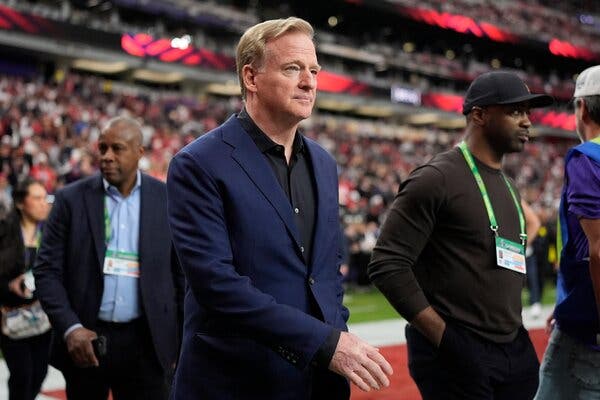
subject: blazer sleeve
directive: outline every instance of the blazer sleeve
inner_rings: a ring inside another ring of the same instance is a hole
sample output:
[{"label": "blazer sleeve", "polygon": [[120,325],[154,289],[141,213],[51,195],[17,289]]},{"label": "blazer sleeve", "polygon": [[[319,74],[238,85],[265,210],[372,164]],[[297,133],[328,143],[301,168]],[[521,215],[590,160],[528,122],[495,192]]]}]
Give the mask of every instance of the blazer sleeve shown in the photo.
[{"label": "blazer sleeve", "polygon": [[400,315],[410,321],[430,304],[417,279],[413,268],[435,228],[440,210],[446,201],[446,181],[444,175],[437,167],[426,165],[413,171],[409,177],[401,186],[399,192],[389,210],[388,215],[381,229],[381,233],[373,250],[371,261],[368,266],[369,277]]},{"label": "blazer sleeve", "polygon": [[33,270],[36,283],[36,294],[50,320],[53,327],[61,336],[71,326],[81,322],[71,307],[67,292],[63,282],[64,266],[66,262],[68,236],[71,217],[67,203],[62,194],[58,192],[50,214],[44,228],[42,240]]},{"label": "blazer sleeve", "polygon": [[257,289],[249,278],[238,274],[234,262],[228,231],[236,227],[227,225],[223,200],[216,179],[189,154],[183,150],[171,162],[167,181],[168,213],[175,247],[189,286],[195,298],[208,312],[227,324],[228,329],[240,333],[280,352],[294,353],[295,365],[301,369],[309,364],[317,351],[334,329],[313,317],[293,307],[277,303],[273,297]]},{"label": "blazer sleeve", "polygon": [[[337,273],[337,286],[336,284],[338,304],[341,308],[340,312],[343,319],[344,323],[347,323],[349,316],[349,311],[347,307],[343,304],[344,290],[343,285],[344,277],[341,271],[341,266],[343,262],[344,264],[345,241],[343,236],[344,234],[341,227],[341,224],[337,224],[339,225],[338,230],[339,243],[337,255],[337,263],[336,267]],[[347,327],[345,330],[347,331]]]},{"label": "blazer sleeve", "polygon": [[25,267],[23,255],[24,247],[21,235],[20,225],[18,217],[15,213],[11,213],[5,218],[0,221],[0,304],[4,301],[9,299],[15,295],[10,292],[8,288],[9,282],[24,272]]}]

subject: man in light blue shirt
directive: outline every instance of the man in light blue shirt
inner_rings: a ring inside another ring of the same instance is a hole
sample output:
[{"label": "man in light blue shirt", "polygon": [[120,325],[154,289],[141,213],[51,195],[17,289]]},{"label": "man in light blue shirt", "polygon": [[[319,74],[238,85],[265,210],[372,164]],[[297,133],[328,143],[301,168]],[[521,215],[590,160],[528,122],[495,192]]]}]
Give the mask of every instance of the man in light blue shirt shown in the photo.
[{"label": "man in light blue shirt", "polygon": [[[107,244],[107,250],[117,254],[124,253],[133,254],[137,259],[139,234],[140,196],[141,174],[138,170],[136,177],[136,183],[128,197],[124,197],[115,186],[111,185],[105,178],[103,182],[106,194],[105,201],[105,208],[109,217],[110,224],[106,225],[110,228],[109,240]],[[127,322],[138,318],[141,314],[139,302],[139,289],[138,285],[139,271],[133,270],[124,274],[104,273],[104,291],[99,314],[100,320],[116,322]]]},{"label": "man in light blue shirt", "polygon": [[164,184],[140,172],[137,165],[143,153],[140,124],[130,118],[116,118],[108,122],[98,141],[101,174],[77,182],[58,192],[35,268],[39,297],[50,318],[57,338],[52,354],[53,364],[61,369],[65,378],[68,399],[106,399],[110,389],[114,399],[167,399],[170,381],[176,363],[182,327],[183,276],[172,248],[170,232],[166,216],[166,193]]}]

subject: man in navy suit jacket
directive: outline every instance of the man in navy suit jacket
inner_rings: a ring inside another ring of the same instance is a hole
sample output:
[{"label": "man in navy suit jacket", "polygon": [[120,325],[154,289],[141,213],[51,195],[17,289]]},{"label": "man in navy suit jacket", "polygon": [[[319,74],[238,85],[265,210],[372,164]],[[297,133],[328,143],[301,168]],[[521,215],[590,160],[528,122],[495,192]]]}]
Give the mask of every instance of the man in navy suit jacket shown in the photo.
[{"label": "man in navy suit jacket", "polygon": [[298,123],[311,115],[316,93],[316,77],[319,71],[310,24],[297,18],[264,22],[251,28],[243,35],[238,46],[237,65],[245,106],[241,113],[187,146],[172,161],[167,182],[169,219],[175,247],[188,282],[185,304],[184,338],[173,389],[174,399],[347,399],[349,395],[348,378],[365,391],[389,385],[390,366],[375,348],[346,332],[347,310],[342,304],[340,265],[337,177],[336,162],[323,148],[298,132]]},{"label": "man in navy suit jacket", "polygon": [[[165,184],[139,172],[137,165],[143,152],[140,124],[128,118],[116,118],[108,122],[98,141],[102,174],[73,183],[57,193],[54,205],[46,226],[34,271],[37,287],[36,292],[54,328],[53,364],[63,371],[68,399],[106,399],[110,388],[114,399],[166,399],[178,352],[181,333],[184,278],[173,250],[166,212],[166,189]],[[95,354],[93,344],[98,335],[106,338],[106,355]]]}]

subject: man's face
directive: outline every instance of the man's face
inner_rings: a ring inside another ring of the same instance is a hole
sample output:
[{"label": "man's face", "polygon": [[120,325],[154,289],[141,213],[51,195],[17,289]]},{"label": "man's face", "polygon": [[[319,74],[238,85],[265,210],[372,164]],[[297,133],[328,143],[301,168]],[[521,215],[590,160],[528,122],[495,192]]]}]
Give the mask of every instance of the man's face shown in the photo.
[{"label": "man's face", "polygon": [[110,184],[120,188],[120,185],[129,180],[137,173],[138,163],[143,153],[143,149],[139,140],[139,134],[130,127],[123,124],[116,124],[102,132],[99,139],[98,146],[100,154],[100,167],[102,175]]},{"label": "man's face", "polygon": [[494,105],[485,107],[483,112],[487,114],[485,120],[484,129],[484,133],[492,148],[498,153],[503,154],[522,151],[525,143],[529,141],[529,131],[531,124],[529,118],[530,108],[527,102],[505,105]]},{"label": "man's face", "polygon": [[311,115],[316,96],[317,76],[320,68],[318,64],[314,45],[312,41],[307,35],[297,32],[292,32],[279,37],[267,43],[263,63],[256,68],[255,93],[259,106],[273,116],[288,123],[297,123]]},{"label": "man's face", "polygon": [[49,209],[46,199],[47,194],[45,188],[41,185],[37,183],[34,183],[28,186],[27,195],[23,201],[23,205],[18,205],[21,209],[22,213],[37,222],[44,221],[48,215]]}]

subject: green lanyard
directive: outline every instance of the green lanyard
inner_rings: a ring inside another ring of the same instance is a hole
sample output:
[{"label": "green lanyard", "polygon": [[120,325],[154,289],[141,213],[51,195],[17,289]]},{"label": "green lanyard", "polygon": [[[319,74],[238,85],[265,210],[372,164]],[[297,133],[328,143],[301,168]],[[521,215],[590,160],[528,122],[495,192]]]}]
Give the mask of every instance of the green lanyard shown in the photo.
[{"label": "green lanyard", "polygon": [[38,227],[36,228],[35,241],[35,246],[36,250],[39,249],[39,248],[41,244],[42,234],[41,229],[38,224]]},{"label": "green lanyard", "polygon": [[[41,226],[39,223],[36,227],[35,232],[33,238],[34,247],[37,251],[38,250],[41,244],[42,234],[41,230]],[[24,244],[25,243],[27,239],[23,230],[23,228],[21,225],[21,229],[23,240]]]},{"label": "green lanyard", "polygon": [[[475,179],[483,199],[490,222],[490,228],[497,237],[498,226],[490,199],[485,185],[473,158],[464,141],[463,141],[458,145]],[[505,175],[501,172],[503,178],[510,192],[516,207],[519,218],[520,228],[521,233],[519,235],[522,244],[525,245],[527,240],[527,236],[525,228],[525,218],[521,206],[518,201],[514,190]]]},{"label": "green lanyard", "polygon": [[107,247],[110,242],[112,234],[111,222],[110,217],[106,203],[108,199],[105,195],[104,202],[104,218],[105,236],[105,240]]}]

